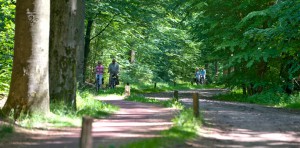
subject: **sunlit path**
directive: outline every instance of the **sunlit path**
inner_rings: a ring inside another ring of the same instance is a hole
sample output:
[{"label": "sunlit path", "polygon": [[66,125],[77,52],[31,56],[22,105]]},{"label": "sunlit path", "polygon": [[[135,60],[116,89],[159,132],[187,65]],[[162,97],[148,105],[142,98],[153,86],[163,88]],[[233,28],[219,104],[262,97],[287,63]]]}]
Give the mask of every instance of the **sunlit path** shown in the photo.
[{"label": "sunlit path", "polygon": [[118,145],[141,139],[147,138],[156,137],[160,136],[160,131],[166,130],[172,126],[171,120],[173,117],[176,109],[166,108],[162,108],[155,105],[124,101],[122,96],[110,96],[108,97],[100,97],[96,98],[109,103],[121,107],[119,111],[115,114],[107,119],[103,119],[97,120],[93,123],[93,130],[94,144],[97,145],[107,146],[112,145]]},{"label": "sunlit path", "polygon": [[[200,137],[195,140],[186,142],[186,144],[177,147],[198,147],[202,148],[221,147],[267,147],[271,148],[294,147],[296,148],[300,146],[300,116],[299,112],[262,106],[258,105],[227,102],[200,99],[200,109],[204,114],[205,123],[199,133]],[[181,101],[188,106],[192,106],[191,91],[181,91],[180,100]],[[214,93],[219,93],[212,90],[198,90],[204,97],[202,98],[208,97]],[[163,94],[157,94],[157,99],[162,99],[170,98],[172,92]],[[155,94],[151,94],[150,96],[155,98]]]}]

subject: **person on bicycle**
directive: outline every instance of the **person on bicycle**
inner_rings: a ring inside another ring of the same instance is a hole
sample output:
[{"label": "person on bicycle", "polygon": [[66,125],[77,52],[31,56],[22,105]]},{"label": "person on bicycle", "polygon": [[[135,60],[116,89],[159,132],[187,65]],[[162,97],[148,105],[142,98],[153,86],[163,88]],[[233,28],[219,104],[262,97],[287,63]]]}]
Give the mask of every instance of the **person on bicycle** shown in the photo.
[{"label": "person on bicycle", "polygon": [[110,75],[109,79],[109,83],[112,88],[112,81],[111,81],[114,75],[115,76],[116,76],[118,80],[119,66],[115,59],[113,59],[108,68],[108,71]]},{"label": "person on bicycle", "polygon": [[206,78],[206,71],[203,67],[200,71],[201,78],[202,76],[204,81]]},{"label": "person on bicycle", "polygon": [[104,73],[104,67],[100,61],[99,60],[98,64],[95,69],[96,73],[96,82],[98,82],[99,89],[100,87],[101,89],[103,75]]}]

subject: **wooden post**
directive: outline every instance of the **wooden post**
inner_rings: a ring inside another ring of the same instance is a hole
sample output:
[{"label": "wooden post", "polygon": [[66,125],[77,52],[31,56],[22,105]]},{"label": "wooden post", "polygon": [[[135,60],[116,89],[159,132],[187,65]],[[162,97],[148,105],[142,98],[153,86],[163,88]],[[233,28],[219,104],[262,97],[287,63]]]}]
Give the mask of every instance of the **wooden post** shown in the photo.
[{"label": "wooden post", "polygon": [[80,144],[80,148],[91,148],[93,147],[92,132],[92,126],[93,118],[85,116],[85,117],[82,118],[82,126],[81,133]]},{"label": "wooden post", "polygon": [[193,107],[194,115],[195,117],[199,117],[199,93],[193,93]]},{"label": "wooden post", "polygon": [[175,101],[178,101],[178,97],[179,99],[178,94],[178,90],[175,90],[174,93],[173,98],[174,96]]},{"label": "wooden post", "polygon": [[125,87],[125,94],[126,98],[128,96],[130,96],[130,86],[128,82]]},{"label": "wooden post", "polygon": [[135,51],[134,50],[130,50],[130,62],[131,64],[134,63],[135,59]]}]

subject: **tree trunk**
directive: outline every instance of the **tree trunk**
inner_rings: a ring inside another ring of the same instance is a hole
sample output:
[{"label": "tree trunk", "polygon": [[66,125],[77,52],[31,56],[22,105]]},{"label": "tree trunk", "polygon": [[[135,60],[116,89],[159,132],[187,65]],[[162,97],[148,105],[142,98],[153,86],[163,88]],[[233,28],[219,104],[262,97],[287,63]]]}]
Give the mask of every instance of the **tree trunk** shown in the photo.
[{"label": "tree trunk", "polygon": [[51,21],[50,48],[50,97],[52,101],[65,101],[66,105],[76,109],[76,61],[77,55],[76,53],[79,47],[79,42],[82,36],[78,36],[80,28],[82,24],[77,22],[78,20],[82,19],[82,9],[78,9],[78,5],[85,3],[79,2],[76,0],[65,1],[59,0],[51,0]]},{"label": "tree trunk", "polygon": [[83,78],[84,82],[86,78],[86,71],[87,63],[87,59],[89,55],[90,51],[91,33],[92,29],[93,21],[94,20],[88,20],[87,25],[85,38],[84,53],[84,58],[83,73]]},{"label": "tree trunk", "polygon": [[18,0],[16,6],[16,23],[15,34],[14,51],[13,66],[12,77],[8,99],[3,109],[3,114],[8,115],[13,109],[14,119],[18,118],[21,113],[38,114],[46,115],[49,111],[49,85],[48,70],[49,40],[50,6],[50,0],[25,0],[27,1]]},{"label": "tree trunk", "polygon": [[219,72],[218,61],[215,61],[214,65],[215,71],[215,78],[219,78],[218,77]]},{"label": "tree trunk", "polygon": [[75,22],[77,22],[74,24],[77,24],[77,29],[75,33],[75,40],[77,44],[77,64],[76,71],[77,77],[76,75],[77,81],[80,85],[84,83],[84,76],[83,78],[84,72],[84,33],[85,25],[84,27],[85,11],[85,0],[78,0],[77,3],[78,11],[76,11],[77,15]]}]

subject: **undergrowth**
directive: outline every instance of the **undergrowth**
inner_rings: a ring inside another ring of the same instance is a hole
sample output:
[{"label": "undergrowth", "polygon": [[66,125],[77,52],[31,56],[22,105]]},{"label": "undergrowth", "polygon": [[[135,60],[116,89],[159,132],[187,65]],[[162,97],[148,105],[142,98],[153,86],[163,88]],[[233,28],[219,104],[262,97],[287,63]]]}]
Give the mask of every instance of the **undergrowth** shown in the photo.
[{"label": "undergrowth", "polygon": [[145,93],[149,93],[164,92],[176,90],[185,90],[196,89],[213,88],[221,88],[224,86],[218,86],[214,84],[196,85],[197,84],[184,83],[176,84],[176,85],[165,83],[157,83],[156,87],[154,87],[154,84],[145,84],[131,85],[131,92],[140,94]]},{"label": "undergrowth", "polygon": [[241,91],[239,90],[226,94],[223,94],[215,96],[214,95],[214,99],[218,100],[229,101],[240,102],[258,104],[270,106],[285,108],[298,109],[300,109],[300,93],[297,93],[290,95],[285,94],[285,93],[273,91],[267,91],[250,96],[243,95]]},{"label": "undergrowth", "polygon": [[76,102],[77,100],[77,111],[73,110],[66,106],[63,102],[59,102],[51,103],[50,105],[50,109],[51,113],[49,115],[45,116],[34,115],[32,116],[22,115],[17,121],[21,126],[31,128],[36,127],[43,128],[48,127],[46,128],[57,127],[77,127],[81,126],[81,120],[83,116],[89,116],[95,118],[102,118],[118,110],[118,107],[114,106],[111,105],[98,100],[94,100],[95,96],[88,90],[78,90],[77,93]]}]

